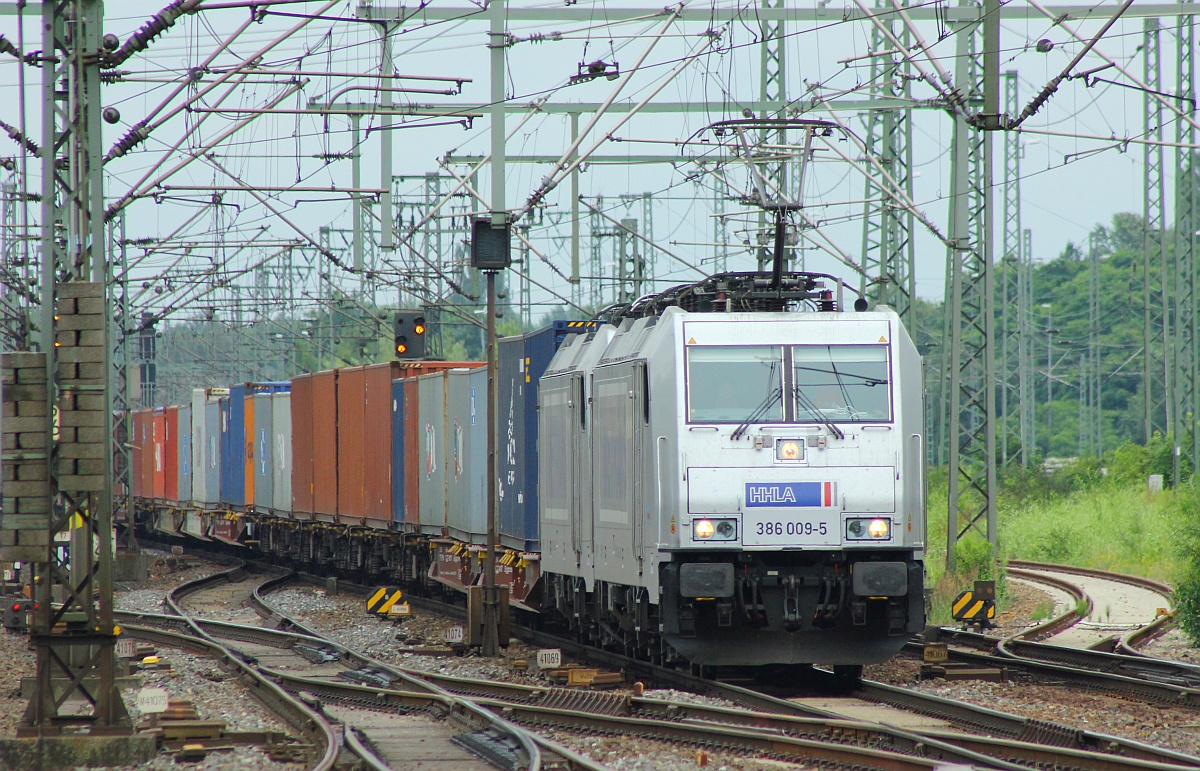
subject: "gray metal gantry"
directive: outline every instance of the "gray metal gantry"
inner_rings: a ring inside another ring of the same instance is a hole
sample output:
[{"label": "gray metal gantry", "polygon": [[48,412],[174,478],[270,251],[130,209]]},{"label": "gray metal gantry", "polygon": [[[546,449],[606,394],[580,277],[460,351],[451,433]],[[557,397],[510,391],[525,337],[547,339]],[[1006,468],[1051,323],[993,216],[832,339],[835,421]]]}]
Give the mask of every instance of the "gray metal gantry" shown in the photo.
[{"label": "gray metal gantry", "polygon": [[[862,253],[863,278],[860,287],[876,304],[888,304],[911,327],[909,312],[915,297],[915,263],[914,218],[912,211],[883,195],[874,181],[866,178],[864,193],[865,208],[863,224]],[[909,201],[913,199],[912,156],[912,107],[868,111],[864,141],[867,152],[875,156]],[[870,58],[870,82],[876,85],[871,93],[902,102],[911,101],[911,78],[903,59],[896,54],[890,58],[880,55]],[[887,16],[883,22],[893,37],[910,46],[911,34],[896,16]],[[886,51],[892,44],[882,29],[872,28],[871,51]],[[881,10],[893,8],[889,0],[876,0],[875,8]]]},{"label": "gray metal gantry", "polygon": [[[1197,419],[1200,415],[1199,350],[1197,291],[1196,281],[1197,231],[1200,226],[1200,195],[1196,145],[1198,133],[1194,122],[1176,119],[1174,255],[1175,259],[1173,344],[1175,408],[1172,412],[1171,430],[1174,441],[1173,481],[1177,486],[1183,481],[1185,460],[1194,474],[1200,458],[1200,433],[1197,429]],[[1196,115],[1195,23],[1192,15],[1182,15],[1176,18],[1177,76],[1175,93],[1180,111],[1188,115]]]},{"label": "gray metal gantry", "polygon": [[[37,342],[45,359],[47,409],[59,411],[59,430],[47,426],[45,462],[48,474],[48,509],[39,528],[49,536],[41,562],[35,560],[31,633],[37,656],[36,686],[17,735],[55,735],[72,722],[88,724],[93,734],[130,732],[130,722],[116,685],[114,647],[117,635],[112,616],[112,435],[110,368],[107,243],[103,214],[100,83],[103,9],[102,0],[60,0],[42,3],[42,120],[41,289]],[[90,710],[63,709],[71,699],[86,701]]]},{"label": "gray metal gantry", "polygon": [[[1171,425],[1173,410],[1168,342],[1171,338],[1169,324],[1165,239],[1166,194],[1165,189],[1163,109],[1156,93],[1145,93],[1144,98],[1144,138],[1150,141],[1143,145],[1144,173],[1144,229],[1143,246],[1144,258],[1139,279],[1143,311],[1142,388],[1141,400],[1144,441],[1148,442],[1155,433],[1166,433]],[[1161,65],[1161,26],[1158,18],[1144,19],[1143,48],[1146,87],[1157,92],[1162,92]]]},{"label": "gray metal gantry", "polygon": [[[1005,465],[1018,461],[1026,467],[1034,454],[1032,378],[1032,349],[1030,332],[1032,256],[1025,247],[1020,208],[1021,136],[1016,131],[1003,134],[1004,163],[1003,168],[1003,210],[1001,252],[996,268],[1000,295],[998,327],[999,409],[998,464]],[[1006,71],[1003,76],[1005,112],[1011,116],[1021,111],[1017,71]]]},{"label": "gray metal gantry", "polygon": [[[968,124],[968,116],[961,111],[954,114],[949,242],[946,277],[947,319],[949,347],[946,428],[949,488],[946,565],[953,570],[956,542],[974,530],[991,544],[996,544],[996,385],[994,359],[992,237],[992,132],[977,130]],[[977,3],[966,0],[958,7],[972,9],[974,18],[958,22],[955,84],[963,103],[988,114],[999,113],[998,74],[999,0]]]}]

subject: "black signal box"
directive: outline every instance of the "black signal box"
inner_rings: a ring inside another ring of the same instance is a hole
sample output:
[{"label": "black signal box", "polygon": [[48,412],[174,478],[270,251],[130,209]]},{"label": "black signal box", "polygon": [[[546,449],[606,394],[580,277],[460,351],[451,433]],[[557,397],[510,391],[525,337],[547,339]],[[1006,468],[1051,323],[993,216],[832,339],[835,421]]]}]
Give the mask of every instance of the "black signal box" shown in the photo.
[{"label": "black signal box", "polygon": [[422,359],[426,358],[426,343],[428,332],[428,328],[424,311],[420,310],[397,310],[393,321],[394,343],[394,358],[403,360]]},{"label": "black signal box", "polygon": [[499,226],[494,225],[489,217],[475,218],[472,224],[471,257],[471,267],[486,271],[497,271],[507,269],[511,264],[511,227],[507,222]]}]

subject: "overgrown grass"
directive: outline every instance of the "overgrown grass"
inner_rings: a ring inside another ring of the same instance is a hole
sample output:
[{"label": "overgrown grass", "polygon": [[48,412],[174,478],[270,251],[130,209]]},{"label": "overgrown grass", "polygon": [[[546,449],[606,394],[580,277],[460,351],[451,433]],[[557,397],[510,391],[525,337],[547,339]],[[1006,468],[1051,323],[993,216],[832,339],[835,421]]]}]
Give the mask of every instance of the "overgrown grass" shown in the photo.
[{"label": "overgrown grass", "polygon": [[1030,619],[1035,623],[1039,623],[1050,619],[1053,615],[1055,606],[1053,601],[1046,600],[1037,603],[1031,613]]},{"label": "overgrown grass", "polygon": [[1145,484],[1109,483],[1074,492],[1062,498],[1032,502],[998,512],[998,529],[1001,552],[1010,559],[1023,559],[1106,569],[1169,581],[1178,580],[1186,569],[1188,559],[1180,541],[1195,497],[1190,489],[1152,494],[1145,492]]},{"label": "overgrown grass", "polygon": [[931,469],[925,585],[931,589],[931,623],[950,623],[949,606],[960,591],[971,588],[975,579],[996,579],[999,610],[1009,605],[1004,578],[1004,564],[1011,559],[1042,561],[1112,570],[1154,578],[1182,586],[1195,579],[1195,593],[1177,599],[1196,605],[1196,632],[1200,640],[1200,564],[1196,544],[1200,543],[1200,491],[1191,486],[1149,494],[1142,472],[1100,476],[1098,463],[1090,459],[1058,473],[1046,474],[1038,470],[1009,470],[1002,478],[997,517],[999,570],[992,569],[992,557],[981,535],[971,532],[957,544],[955,573],[947,575],[945,569],[948,485],[944,471]]}]

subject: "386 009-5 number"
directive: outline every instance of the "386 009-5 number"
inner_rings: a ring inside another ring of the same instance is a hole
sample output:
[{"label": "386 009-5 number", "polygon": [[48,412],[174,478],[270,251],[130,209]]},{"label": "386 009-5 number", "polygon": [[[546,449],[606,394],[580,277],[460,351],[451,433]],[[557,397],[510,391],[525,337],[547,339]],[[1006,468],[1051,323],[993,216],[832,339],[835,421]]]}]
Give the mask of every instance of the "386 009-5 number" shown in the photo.
[{"label": "386 009-5 number", "polygon": [[767,521],[756,523],[756,534],[760,536],[781,536],[828,535],[828,529],[827,522],[797,522]]}]

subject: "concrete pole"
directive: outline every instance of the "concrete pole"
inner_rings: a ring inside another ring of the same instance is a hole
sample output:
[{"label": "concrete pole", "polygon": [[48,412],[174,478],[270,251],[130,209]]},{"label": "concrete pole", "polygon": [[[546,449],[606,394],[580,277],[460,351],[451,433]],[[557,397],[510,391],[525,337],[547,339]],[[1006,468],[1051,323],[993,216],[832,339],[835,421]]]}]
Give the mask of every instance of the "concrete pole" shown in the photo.
[{"label": "concrete pole", "polygon": [[382,114],[380,118],[381,150],[380,189],[384,191],[380,197],[380,247],[386,250],[394,248],[394,229],[392,199],[392,139],[393,77],[395,73],[390,35],[393,28],[392,24],[384,24],[381,44],[381,67],[380,90]]},{"label": "concrete pole", "polygon": [[[578,287],[580,282],[579,245],[580,236],[579,179],[579,168],[573,168],[570,177],[571,203],[571,266],[570,281],[572,285],[572,299],[579,302]],[[570,113],[571,136],[574,144],[579,142],[579,113]],[[526,271],[530,270],[527,265]],[[571,160],[575,160],[574,155]]]},{"label": "concrete pole", "polygon": [[[498,406],[496,379],[497,374],[495,321],[496,317],[496,271],[487,271],[487,328],[488,476],[488,539],[484,578],[482,655],[493,658],[499,654],[499,594],[495,579],[499,498],[499,478],[496,429]],[[506,57],[505,0],[490,0],[488,7],[489,19],[490,78],[491,200],[491,218],[493,227],[504,227],[508,216],[505,197],[506,143],[505,120],[505,61]]]},{"label": "concrete pole", "polygon": [[[363,193],[355,192],[352,196],[352,248],[353,270],[361,276],[363,269],[364,242],[362,209],[364,206]],[[361,169],[360,130],[361,114],[350,115],[352,130],[352,187],[357,192],[362,189]],[[383,163],[384,170],[389,172],[389,178],[385,189],[390,191],[390,163]],[[384,233],[390,232],[390,228],[384,227]],[[390,142],[387,152],[390,156]]]}]

